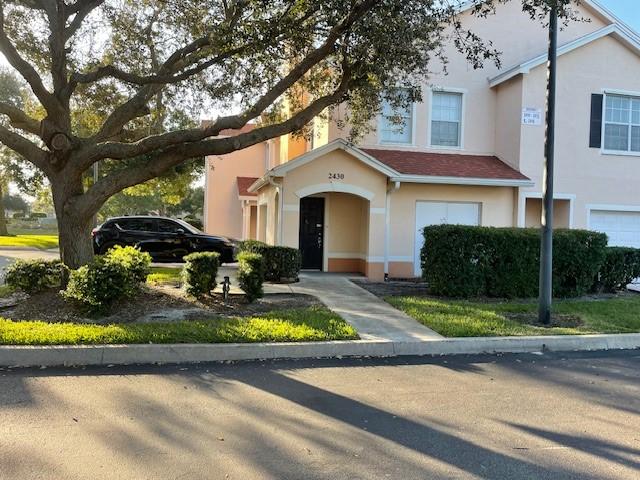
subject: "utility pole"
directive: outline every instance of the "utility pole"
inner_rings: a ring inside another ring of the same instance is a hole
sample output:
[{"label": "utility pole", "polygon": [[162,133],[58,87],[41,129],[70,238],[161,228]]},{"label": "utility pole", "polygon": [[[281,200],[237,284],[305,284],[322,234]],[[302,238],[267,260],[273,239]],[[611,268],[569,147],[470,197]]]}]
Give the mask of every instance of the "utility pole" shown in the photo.
[{"label": "utility pole", "polygon": [[556,2],[552,0],[549,23],[548,81],[547,86],[545,147],[543,184],[542,219],[540,261],[539,300],[539,322],[543,324],[549,324],[551,320],[552,290],[553,242],[554,163],[555,123],[556,97],[557,53],[558,23],[558,12]]}]

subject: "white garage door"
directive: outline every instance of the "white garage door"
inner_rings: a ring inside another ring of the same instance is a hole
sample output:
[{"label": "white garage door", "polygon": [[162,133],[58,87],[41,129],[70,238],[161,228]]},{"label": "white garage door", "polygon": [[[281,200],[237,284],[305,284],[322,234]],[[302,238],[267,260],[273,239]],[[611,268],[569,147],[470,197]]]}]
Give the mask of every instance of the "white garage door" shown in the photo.
[{"label": "white garage door", "polygon": [[607,234],[609,238],[609,246],[622,246],[640,248],[640,212],[601,211],[591,211],[590,226],[591,230],[602,232]]},{"label": "white garage door", "polygon": [[423,232],[424,227],[431,225],[446,224],[474,225],[479,225],[480,221],[480,204],[474,203],[423,202],[417,202],[416,207],[415,251],[414,262],[415,275],[420,277],[422,273],[420,263],[420,252],[424,243]]}]

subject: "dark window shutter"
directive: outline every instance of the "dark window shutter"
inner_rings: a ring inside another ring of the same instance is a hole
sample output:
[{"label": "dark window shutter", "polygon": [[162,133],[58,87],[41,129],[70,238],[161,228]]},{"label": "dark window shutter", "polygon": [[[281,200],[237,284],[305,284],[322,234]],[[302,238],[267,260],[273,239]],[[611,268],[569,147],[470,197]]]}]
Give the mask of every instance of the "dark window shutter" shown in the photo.
[{"label": "dark window shutter", "polygon": [[590,129],[589,148],[601,148],[602,130],[602,116],[604,95],[600,94],[591,94],[591,110]]}]

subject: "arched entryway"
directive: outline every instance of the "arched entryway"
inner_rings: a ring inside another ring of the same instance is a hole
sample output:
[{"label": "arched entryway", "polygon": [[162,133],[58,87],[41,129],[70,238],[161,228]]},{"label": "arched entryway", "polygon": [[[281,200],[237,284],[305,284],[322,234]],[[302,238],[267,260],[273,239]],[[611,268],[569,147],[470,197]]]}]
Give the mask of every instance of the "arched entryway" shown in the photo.
[{"label": "arched entryway", "polygon": [[313,193],[300,199],[299,247],[302,255],[302,265],[304,269],[317,270],[332,272],[345,272],[366,274],[369,248],[370,200],[352,193],[336,191]]}]

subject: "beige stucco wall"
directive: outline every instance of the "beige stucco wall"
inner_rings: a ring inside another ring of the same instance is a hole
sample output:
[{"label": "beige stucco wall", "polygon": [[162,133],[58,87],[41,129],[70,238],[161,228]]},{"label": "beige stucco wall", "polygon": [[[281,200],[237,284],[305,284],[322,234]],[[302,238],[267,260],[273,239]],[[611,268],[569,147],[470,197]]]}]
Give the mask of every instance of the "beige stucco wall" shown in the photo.
[{"label": "beige stucco wall", "polygon": [[[485,62],[484,68],[474,70],[463,55],[456,51],[452,41],[447,43],[445,51],[449,61],[446,76],[440,62],[434,58],[431,65],[433,73],[422,85],[423,102],[415,106],[414,144],[409,146],[395,145],[386,148],[448,152],[453,149],[429,148],[430,93],[432,88],[458,89],[464,93],[462,151],[466,153],[482,154],[511,153],[507,146],[498,147],[497,142],[503,140],[501,131],[497,128],[505,125],[500,119],[500,109],[508,105],[497,106],[501,91],[489,88],[487,79],[498,74],[501,70],[492,62]],[[496,5],[497,14],[484,18],[477,18],[468,13],[461,15],[462,24],[484,39],[493,41],[493,47],[502,52],[500,57],[502,68],[506,69],[546,52],[548,31],[541,22],[530,19],[529,15],[522,12],[521,2],[514,1]],[[573,22],[559,32],[559,43],[562,44],[604,27],[605,22],[584,6],[576,7],[580,15],[590,18],[591,22]],[[343,107],[336,111],[333,124],[329,130],[329,140],[346,136],[348,128],[340,130],[334,121],[347,119]],[[360,142],[364,147],[379,147],[378,132],[374,121],[373,130]],[[519,111],[515,126],[521,121]],[[512,162],[510,154],[504,161]]]},{"label": "beige stucco wall", "polygon": [[[542,200],[538,198],[527,198],[525,205],[525,227],[530,228],[538,228],[541,226]],[[570,206],[571,204],[569,200],[554,200],[554,228],[570,228]]]},{"label": "beige stucco wall", "polygon": [[402,184],[399,189],[390,194],[389,239],[389,274],[393,277],[414,277],[414,267],[416,215],[416,202],[421,201],[466,202],[480,204],[481,220],[481,226],[508,227],[513,226],[515,201],[514,189],[510,187],[491,187],[415,184]]},{"label": "beige stucco wall", "polygon": [[[558,63],[558,79],[555,189],[556,193],[575,195],[574,210],[574,228],[588,228],[587,204],[599,204],[640,206],[638,187],[640,183],[640,158],[636,156],[604,155],[597,149],[589,148],[590,111],[591,93],[602,93],[603,88],[622,90],[640,93],[640,57],[611,37],[606,37],[579,49],[561,56]],[[526,190],[541,192],[544,133],[544,126],[523,126],[521,154],[521,171],[535,181],[535,187]],[[545,108],[545,69],[542,65],[524,76],[524,102],[526,106]]]},{"label": "beige stucco wall", "polygon": [[260,177],[265,171],[266,142],[222,156],[207,156],[205,162],[205,203],[204,228],[207,233],[229,236],[235,238],[241,238],[243,217],[242,204],[238,197],[237,176],[254,177]]},{"label": "beige stucco wall", "polygon": [[496,109],[495,152],[498,157],[511,166],[517,169],[519,168],[521,140],[521,121],[523,94],[523,83],[521,77],[519,77],[502,84],[495,89],[496,95]]}]

